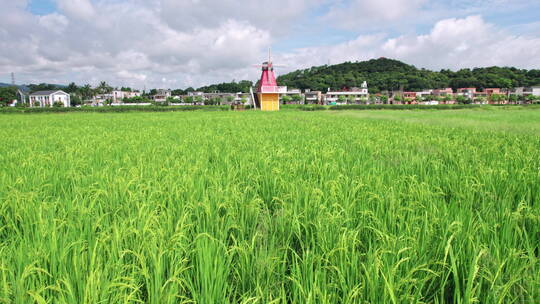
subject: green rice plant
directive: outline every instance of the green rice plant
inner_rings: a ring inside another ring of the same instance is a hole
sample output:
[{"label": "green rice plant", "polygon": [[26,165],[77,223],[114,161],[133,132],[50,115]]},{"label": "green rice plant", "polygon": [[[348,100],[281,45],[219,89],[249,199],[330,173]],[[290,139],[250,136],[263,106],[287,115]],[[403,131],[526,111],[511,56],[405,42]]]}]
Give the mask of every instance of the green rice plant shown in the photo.
[{"label": "green rice plant", "polygon": [[446,111],[328,111],[237,112],[91,113],[5,115],[0,119],[0,303],[423,303],[540,303],[540,111],[535,108],[481,108]]}]

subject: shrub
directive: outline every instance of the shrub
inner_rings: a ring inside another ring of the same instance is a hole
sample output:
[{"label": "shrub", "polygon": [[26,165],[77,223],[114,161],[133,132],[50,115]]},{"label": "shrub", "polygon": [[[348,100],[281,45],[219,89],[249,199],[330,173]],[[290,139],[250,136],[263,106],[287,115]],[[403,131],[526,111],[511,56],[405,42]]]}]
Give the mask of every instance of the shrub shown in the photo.
[{"label": "shrub", "polygon": [[450,110],[454,109],[477,108],[482,107],[482,105],[467,105],[461,104],[451,105],[447,104],[439,105],[388,105],[381,104],[377,105],[338,105],[329,107],[330,110],[428,110],[426,109],[435,110]]},{"label": "shrub", "polygon": [[145,97],[137,96],[129,98],[124,98],[123,101],[125,103],[149,103],[153,102],[149,99]]},{"label": "shrub", "polygon": [[0,109],[0,113],[55,113],[78,112],[114,113],[131,112],[146,112],[191,111],[225,111],[229,110],[229,106],[197,106],[193,105],[187,106],[167,106],[169,107],[150,105],[152,106],[118,106],[96,107],[90,107],[86,106],[77,108],[73,107],[53,107],[43,108],[39,107],[35,108],[17,108],[13,107]]},{"label": "shrub", "polygon": [[298,109],[302,111],[314,111],[327,110],[327,107],[320,105],[303,105],[305,106],[300,106]]}]

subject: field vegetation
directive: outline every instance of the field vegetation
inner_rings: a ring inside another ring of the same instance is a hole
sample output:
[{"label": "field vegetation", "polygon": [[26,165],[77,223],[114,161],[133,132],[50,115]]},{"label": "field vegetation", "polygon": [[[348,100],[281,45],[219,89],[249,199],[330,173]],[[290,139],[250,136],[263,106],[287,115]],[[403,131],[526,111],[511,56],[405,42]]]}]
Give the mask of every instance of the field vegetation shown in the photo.
[{"label": "field vegetation", "polygon": [[[540,110],[465,110],[449,111],[285,111],[281,112],[93,113],[2,115],[0,119],[0,303],[540,303],[540,136]],[[520,127],[505,127],[516,122]]]}]

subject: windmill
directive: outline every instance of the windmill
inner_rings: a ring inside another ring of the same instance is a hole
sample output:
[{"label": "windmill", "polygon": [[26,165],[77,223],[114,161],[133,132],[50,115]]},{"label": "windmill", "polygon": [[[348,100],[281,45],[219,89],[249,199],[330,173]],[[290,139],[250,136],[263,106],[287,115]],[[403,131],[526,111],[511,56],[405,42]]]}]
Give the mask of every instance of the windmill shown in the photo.
[{"label": "windmill", "polygon": [[269,48],[268,55],[268,61],[262,63],[262,65],[253,65],[256,67],[260,67],[262,72],[261,77],[259,83],[257,87],[256,95],[254,99],[255,103],[255,107],[259,106],[262,111],[279,111],[279,93],[283,93],[283,91],[286,91],[286,87],[278,87],[276,79],[274,73],[274,66],[279,66],[273,64],[271,57],[271,51]]}]

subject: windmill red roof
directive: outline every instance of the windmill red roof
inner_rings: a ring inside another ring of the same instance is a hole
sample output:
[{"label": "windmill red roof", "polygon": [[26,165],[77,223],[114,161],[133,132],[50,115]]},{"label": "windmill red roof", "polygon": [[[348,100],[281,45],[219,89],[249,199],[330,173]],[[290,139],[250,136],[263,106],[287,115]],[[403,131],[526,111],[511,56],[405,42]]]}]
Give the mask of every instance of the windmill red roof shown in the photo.
[{"label": "windmill red roof", "polygon": [[276,79],[274,74],[272,62],[264,62],[262,66],[262,71],[261,78],[259,84],[259,92],[261,88],[262,87],[277,87],[277,84]]}]

